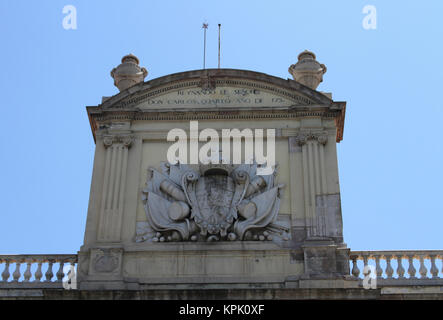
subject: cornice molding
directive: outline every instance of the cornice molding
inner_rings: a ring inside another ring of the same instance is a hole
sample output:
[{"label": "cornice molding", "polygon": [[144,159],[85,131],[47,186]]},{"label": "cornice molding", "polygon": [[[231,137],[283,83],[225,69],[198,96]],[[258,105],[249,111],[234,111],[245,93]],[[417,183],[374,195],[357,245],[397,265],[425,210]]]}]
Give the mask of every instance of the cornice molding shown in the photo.
[{"label": "cornice molding", "polygon": [[337,117],[340,113],[334,110],[321,110],[315,111],[309,110],[295,111],[291,109],[281,110],[276,111],[270,110],[255,110],[233,111],[221,111],[217,110],[211,111],[204,111],[194,110],[187,112],[176,112],[169,110],[162,112],[157,110],[154,112],[130,111],[118,111],[110,112],[106,111],[89,109],[89,114],[92,119],[96,121],[114,120],[129,121],[140,120],[163,121],[197,120],[226,120],[237,119],[241,120],[248,119],[274,119],[293,118],[312,117],[333,118]]}]

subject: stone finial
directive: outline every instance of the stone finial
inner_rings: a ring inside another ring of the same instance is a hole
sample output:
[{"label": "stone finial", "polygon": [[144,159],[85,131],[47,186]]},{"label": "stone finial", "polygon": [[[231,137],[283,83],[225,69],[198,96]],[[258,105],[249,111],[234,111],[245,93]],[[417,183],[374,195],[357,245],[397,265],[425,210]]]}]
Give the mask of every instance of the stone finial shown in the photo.
[{"label": "stone finial", "polygon": [[122,63],[111,71],[111,77],[114,78],[114,85],[121,91],[122,91],[137,84],[138,83],[143,82],[145,77],[147,76],[148,72],[144,67],[139,67],[139,59],[132,54],[128,54],[121,59]]},{"label": "stone finial", "polygon": [[315,90],[322,81],[323,79],[323,74],[326,73],[327,69],[325,65],[318,62],[314,53],[306,50],[299,54],[297,63],[290,66],[288,72],[293,76],[294,80],[298,82]]}]

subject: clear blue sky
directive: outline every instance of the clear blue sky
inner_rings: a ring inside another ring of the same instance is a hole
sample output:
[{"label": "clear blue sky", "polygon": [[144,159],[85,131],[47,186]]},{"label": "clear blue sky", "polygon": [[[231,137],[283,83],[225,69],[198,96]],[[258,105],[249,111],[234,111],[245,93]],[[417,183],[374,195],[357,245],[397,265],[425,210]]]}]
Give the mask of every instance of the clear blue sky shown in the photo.
[{"label": "clear blue sky", "polygon": [[[0,171],[0,253],[74,253],[82,244],[88,203],[94,148],[85,106],[99,104],[102,97],[118,93],[109,74],[127,52],[136,54],[149,72],[148,79],[202,67],[202,21],[209,22],[208,37],[207,67],[217,67],[217,24],[222,23],[222,67],[254,70],[287,79],[289,65],[296,62],[298,53],[306,49],[314,51],[319,61],[329,67],[319,90],[332,92],[334,100],[348,101],[344,139],[338,146],[339,165],[345,241],[352,250],[411,249],[443,249],[443,157],[442,102],[443,50],[442,1],[382,1],[378,0],[318,1],[100,1],[51,0],[43,1],[0,0],[1,68],[0,77],[2,120]],[[77,6],[78,30],[63,30],[63,7],[69,4]],[[377,30],[364,30],[362,8],[370,3],[377,8]]]}]

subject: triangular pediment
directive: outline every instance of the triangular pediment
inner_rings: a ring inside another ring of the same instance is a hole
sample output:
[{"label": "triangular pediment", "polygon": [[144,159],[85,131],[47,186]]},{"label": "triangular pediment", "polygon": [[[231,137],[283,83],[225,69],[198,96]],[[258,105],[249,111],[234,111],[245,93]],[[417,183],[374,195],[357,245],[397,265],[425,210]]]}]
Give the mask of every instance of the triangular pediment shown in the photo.
[{"label": "triangular pediment", "polygon": [[268,108],[282,108],[302,106],[323,105],[329,105],[332,101],[324,95],[292,80],[286,80],[260,73],[250,71],[229,69],[209,69],[184,72],[159,78],[134,86],[107,100],[100,107],[104,109],[126,109],[144,111],[165,110],[182,110],[233,109]]}]

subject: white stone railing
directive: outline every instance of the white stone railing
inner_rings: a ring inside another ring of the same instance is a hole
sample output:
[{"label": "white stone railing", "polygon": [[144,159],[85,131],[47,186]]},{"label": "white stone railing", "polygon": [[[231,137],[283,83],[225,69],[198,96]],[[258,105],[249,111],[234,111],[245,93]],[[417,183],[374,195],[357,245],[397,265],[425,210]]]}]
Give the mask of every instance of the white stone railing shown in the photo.
[{"label": "white stone railing", "polygon": [[[443,250],[418,250],[408,251],[351,251],[349,256],[350,264],[350,274],[356,278],[363,279],[364,266],[373,265],[377,277],[377,285],[443,285]],[[70,270],[76,271],[78,257],[74,254],[70,255],[0,255],[0,288],[62,288],[62,281]]]},{"label": "white stone railing", "polygon": [[399,251],[350,251],[350,269],[351,275],[357,278],[362,278],[366,275],[362,274],[365,266],[370,265],[374,266],[378,284],[395,285],[422,285],[443,284],[443,250],[420,250],[406,251],[401,250]]},{"label": "white stone railing", "polygon": [[[76,273],[77,255],[71,255],[61,254],[59,255],[0,255],[0,288],[9,288],[13,287],[22,288],[26,287],[47,288],[62,287],[62,282],[66,274],[72,270]],[[69,274],[70,278],[76,274]]]}]

